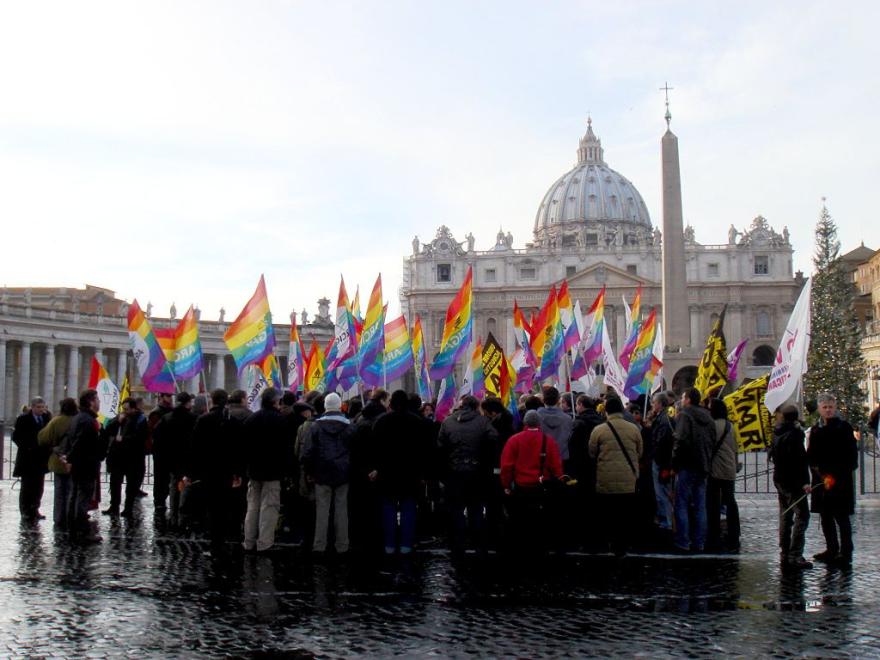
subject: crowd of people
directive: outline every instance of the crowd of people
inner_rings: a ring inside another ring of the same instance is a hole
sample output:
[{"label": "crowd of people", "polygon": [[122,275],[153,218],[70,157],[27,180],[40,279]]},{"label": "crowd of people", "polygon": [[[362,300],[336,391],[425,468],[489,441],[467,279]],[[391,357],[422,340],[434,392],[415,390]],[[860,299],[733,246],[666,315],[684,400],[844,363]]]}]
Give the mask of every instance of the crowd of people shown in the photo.
[{"label": "crowd of people", "polygon": [[[345,402],[335,393],[308,392],[304,397],[270,388],[263,391],[257,412],[249,411],[244,391],[213,390],[209,402],[186,393],[161,394],[147,415],[139,399],[125,398],[118,416],[100,423],[97,391],[91,389],[60,403],[60,414],[52,417],[39,397],[17,418],[12,439],[18,448],[14,474],[20,479],[20,510],[23,521],[38,521],[46,471],[54,474],[54,525],[76,543],[101,541],[89,514],[101,497],[100,472],[104,460],[109,478],[109,504],[102,514],[138,521],[148,454],[152,456],[154,513],[158,524],[171,530],[208,536],[212,555],[227,555],[234,542],[250,553],[277,552],[276,534],[287,534],[318,557],[356,553],[396,556],[411,555],[420,540],[445,536],[454,558],[470,549],[538,553],[583,549],[622,556],[635,547],[679,553],[737,553],[740,547],[740,522],[734,487],[740,466],[735,434],[722,399],[706,399],[693,387],[678,397],[665,391],[625,404],[611,392],[598,398],[564,393],[546,385],[539,394],[522,395],[517,419],[496,399],[465,396],[442,422],[434,420],[434,405],[406,392],[377,389]],[[853,548],[850,519],[855,503],[853,476],[858,456],[852,427],[838,414],[833,395],[823,393],[818,400],[819,421],[804,432],[796,406],[781,407],[769,453],[780,505],[779,544],[783,566],[802,570],[813,566],[802,554],[810,512],[819,512],[827,548],[813,559],[844,565],[851,563]]]}]

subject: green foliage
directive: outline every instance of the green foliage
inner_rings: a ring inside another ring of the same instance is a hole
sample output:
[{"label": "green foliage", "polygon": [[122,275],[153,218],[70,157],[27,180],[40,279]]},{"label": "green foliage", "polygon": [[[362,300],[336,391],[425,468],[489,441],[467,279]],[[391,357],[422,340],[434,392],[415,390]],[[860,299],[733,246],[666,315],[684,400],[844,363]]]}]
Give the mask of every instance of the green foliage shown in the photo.
[{"label": "green foliage", "polygon": [[856,317],[853,305],[855,287],[848,280],[839,256],[840,248],[836,226],[827,209],[824,205],[815,231],[816,247],[813,260],[815,271],[813,277],[811,301],[812,318],[808,370],[804,377],[805,399],[815,399],[820,392],[828,391],[836,395],[841,413],[856,427],[866,423],[865,394],[860,385],[866,369],[861,350],[862,329]]}]

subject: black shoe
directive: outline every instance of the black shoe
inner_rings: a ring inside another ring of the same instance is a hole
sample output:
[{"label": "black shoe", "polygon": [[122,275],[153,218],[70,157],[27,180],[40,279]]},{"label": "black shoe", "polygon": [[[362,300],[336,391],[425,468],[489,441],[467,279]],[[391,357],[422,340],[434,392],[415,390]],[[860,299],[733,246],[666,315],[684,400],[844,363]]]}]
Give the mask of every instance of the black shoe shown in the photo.
[{"label": "black shoe", "polygon": [[123,509],[120,515],[125,518],[129,518],[134,516],[134,512],[132,509],[126,508],[124,509]]},{"label": "black shoe", "polygon": [[814,560],[827,563],[831,563],[837,557],[837,553],[826,550],[816,554],[813,557]]},{"label": "black shoe", "polygon": [[852,556],[850,555],[840,554],[833,559],[831,563],[835,565],[843,568],[847,568],[851,567],[852,563]]},{"label": "black shoe", "polygon": [[35,515],[35,517],[37,520],[41,520],[46,519],[46,516],[39,512],[38,511]]},{"label": "black shoe", "polygon": [[119,509],[117,508],[112,507],[102,511],[102,515],[109,516],[118,517],[119,515]]},{"label": "black shoe", "polygon": [[802,570],[808,570],[813,568],[813,563],[809,561],[802,557],[792,558],[794,559],[789,558],[785,563],[786,566],[792,568]]}]

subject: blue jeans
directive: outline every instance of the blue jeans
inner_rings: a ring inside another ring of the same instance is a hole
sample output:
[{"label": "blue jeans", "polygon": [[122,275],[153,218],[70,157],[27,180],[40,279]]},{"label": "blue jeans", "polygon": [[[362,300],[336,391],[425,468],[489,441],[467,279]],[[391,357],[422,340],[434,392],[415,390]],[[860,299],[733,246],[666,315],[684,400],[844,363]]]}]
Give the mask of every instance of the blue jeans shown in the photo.
[{"label": "blue jeans", "polygon": [[660,468],[656,463],[652,462],[652,471],[656,504],[656,515],[659,527],[665,530],[671,530],[673,526],[672,482],[671,478],[666,484],[660,483],[659,478]]},{"label": "blue jeans", "polygon": [[707,531],[706,491],[707,481],[707,474],[698,474],[688,470],[681,470],[676,475],[674,508],[676,525],[675,536],[675,545],[682,549],[700,551],[704,549]]},{"label": "blue jeans", "polygon": [[72,477],[68,474],[57,474],[53,474],[54,493],[53,519],[55,526],[61,529],[66,529],[68,505],[72,489]]},{"label": "blue jeans", "polygon": [[401,554],[412,552],[415,540],[416,512],[416,499],[412,497],[393,498],[383,497],[382,504],[382,514],[384,537],[384,547],[386,554],[393,554],[398,546],[398,523],[397,516],[399,511],[400,515],[399,528],[399,543]]}]

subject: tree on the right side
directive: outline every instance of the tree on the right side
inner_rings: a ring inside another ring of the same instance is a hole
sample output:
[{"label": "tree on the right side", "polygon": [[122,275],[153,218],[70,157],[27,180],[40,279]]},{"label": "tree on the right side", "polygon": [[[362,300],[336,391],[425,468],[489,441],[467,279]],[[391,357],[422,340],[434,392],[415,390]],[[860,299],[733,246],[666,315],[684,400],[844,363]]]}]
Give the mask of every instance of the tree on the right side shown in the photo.
[{"label": "tree on the right side", "polygon": [[815,231],[814,270],[811,297],[811,332],[807,371],[804,377],[805,399],[815,399],[820,392],[827,391],[836,396],[841,413],[856,428],[866,423],[865,394],[860,385],[865,373],[865,365],[861,350],[862,331],[853,306],[855,287],[848,280],[840,258],[840,244],[837,237],[837,227],[824,203]]}]

